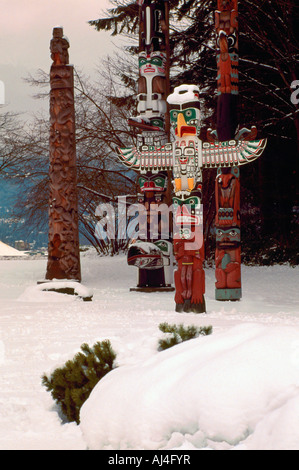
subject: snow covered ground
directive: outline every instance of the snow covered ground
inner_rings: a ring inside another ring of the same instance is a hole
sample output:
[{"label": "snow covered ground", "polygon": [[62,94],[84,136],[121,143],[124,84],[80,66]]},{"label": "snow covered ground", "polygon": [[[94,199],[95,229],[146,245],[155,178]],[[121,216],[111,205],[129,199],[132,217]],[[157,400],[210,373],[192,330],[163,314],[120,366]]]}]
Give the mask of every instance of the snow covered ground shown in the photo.
[{"label": "snow covered ground", "polygon": [[[72,450],[95,449],[217,449],[299,449],[299,324],[298,267],[279,266],[269,267],[242,267],[243,297],[240,302],[218,302],[214,300],[214,269],[206,269],[206,292],[207,314],[198,315],[174,312],[173,293],[146,293],[130,292],[129,288],[136,285],[137,269],[127,266],[125,257],[101,258],[89,252],[81,256],[83,284],[94,291],[93,302],[84,302],[71,296],[40,291],[35,284],[45,277],[47,259],[1,259],[0,265],[0,449],[68,449]],[[109,338],[117,355],[118,367],[101,380],[83,407],[80,427],[73,423],[63,424],[50,394],[41,384],[41,374],[50,372],[72,358],[84,342],[91,344]],[[157,352],[157,343],[162,334],[157,326],[165,322],[214,326],[212,335],[188,341],[162,352]]]}]

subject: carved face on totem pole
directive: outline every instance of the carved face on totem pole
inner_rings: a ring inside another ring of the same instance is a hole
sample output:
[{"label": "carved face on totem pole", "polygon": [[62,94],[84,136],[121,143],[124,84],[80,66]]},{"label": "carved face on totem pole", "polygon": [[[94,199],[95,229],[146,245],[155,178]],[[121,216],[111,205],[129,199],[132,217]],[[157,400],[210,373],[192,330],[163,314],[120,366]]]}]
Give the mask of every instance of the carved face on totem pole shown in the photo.
[{"label": "carved face on totem pole", "polygon": [[220,250],[236,250],[240,245],[241,240],[240,233],[240,228],[236,227],[220,228],[218,227],[216,230],[216,247]]},{"label": "carved face on totem pole", "polygon": [[174,253],[177,263],[177,268],[174,274],[175,285],[176,291],[175,295],[176,311],[180,311],[200,313],[205,312],[205,302],[204,298],[205,286],[205,277],[203,268],[204,254],[204,249],[202,223],[202,216],[200,198],[196,196],[191,196],[183,200],[176,197],[173,198],[173,210],[175,225],[175,231],[173,243]]},{"label": "carved face on totem pole", "polygon": [[[216,269],[215,273],[216,277],[216,281],[215,285],[216,289],[216,298],[219,300],[229,300],[229,298],[241,298],[241,259],[240,246],[241,242],[240,229],[239,227],[216,227],[216,254],[215,259]],[[233,297],[229,297],[227,289],[232,290]]]},{"label": "carved face on totem pole", "polygon": [[200,121],[199,98],[199,88],[194,85],[183,85],[175,88],[173,94],[168,97],[170,112],[170,122],[175,135],[173,166],[174,188],[175,195],[173,199],[174,233],[174,239],[173,244],[175,257],[177,262],[177,269],[174,274],[176,292],[175,297],[176,311],[191,311],[199,313],[206,311],[204,298],[205,284],[203,267],[204,253],[202,222],[201,191],[201,177],[202,157],[201,142],[198,136]]},{"label": "carved face on totem pole", "polygon": [[199,246],[201,246],[203,242],[203,236],[202,230],[197,228],[201,228],[203,224],[203,220],[201,206],[201,199],[197,196],[194,195],[184,200],[176,197],[173,198],[173,211],[175,227],[176,237],[182,239],[191,241],[195,239]]},{"label": "carved face on totem pole", "polygon": [[[142,232],[147,233],[149,239],[156,238],[163,232],[164,227],[163,216],[159,212],[158,206],[164,202],[167,186],[167,174],[163,172],[155,173],[148,172],[145,174],[141,174],[138,179],[139,192],[138,195],[138,203],[144,205],[147,212],[147,220],[143,221]],[[158,236],[153,236],[154,233]]]},{"label": "carved face on totem pole", "polygon": [[215,190],[216,206],[216,225],[227,226],[229,225],[236,226],[240,225],[240,183],[239,179],[240,171],[238,167],[232,167],[227,173],[223,173],[219,168],[217,173]]},{"label": "carved face on totem pole", "polygon": [[217,6],[219,11],[225,11],[230,10],[237,9],[237,0],[218,0]]},{"label": "carved face on totem pole", "polygon": [[167,98],[170,110],[170,120],[172,128],[175,129],[175,133],[178,137],[182,137],[184,135],[197,135],[200,123],[199,87],[193,85],[182,85],[175,88],[173,93]]},{"label": "carved face on totem pole", "polygon": [[148,172],[147,174],[143,174],[139,176],[138,180],[138,184],[140,192],[138,198],[138,202],[143,203],[147,201],[149,203],[154,202],[158,203],[162,201],[165,192],[167,187],[167,177],[166,173],[160,172],[155,174]]},{"label": "carved face on totem pole", "polygon": [[240,192],[239,171],[239,167],[232,167],[229,172],[223,173],[220,168],[217,173],[215,190],[216,204],[216,217],[215,221],[216,229],[216,253],[215,257],[216,267],[216,299],[220,300],[237,299],[241,297],[241,245],[240,222]]},{"label": "carved face on totem pole", "polygon": [[175,147],[173,168],[174,184],[174,191],[177,196],[182,197],[188,197],[191,191],[197,189],[201,189],[201,168],[202,164],[201,143],[197,135],[199,130],[200,120],[199,88],[194,85],[182,85],[175,88],[174,93],[167,98],[170,110],[170,119],[171,125],[175,132]]},{"label": "carved face on totem pole", "polygon": [[165,74],[166,56],[165,52],[155,51],[148,54],[144,51],[139,54],[139,89],[137,110],[140,116],[144,118],[155,128],[164,130],[164,116],[167,109],[165,98],[166,85],[165,84]]}]

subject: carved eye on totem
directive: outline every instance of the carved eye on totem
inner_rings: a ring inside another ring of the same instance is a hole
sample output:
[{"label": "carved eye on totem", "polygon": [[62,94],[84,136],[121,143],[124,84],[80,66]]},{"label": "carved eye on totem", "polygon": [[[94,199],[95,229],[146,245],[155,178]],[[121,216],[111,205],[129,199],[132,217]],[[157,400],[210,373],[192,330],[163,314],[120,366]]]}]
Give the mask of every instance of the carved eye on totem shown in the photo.
[{"label": "carved eye on totem", "polygon": [[155,126],[159,126],[161,125],[161,121],[163,120],[155,119],[151,121],[151,124]]},{"label": "carved eye on totem", "polygon": [[238,235],[238,232],[236,230],[232,230],[229,232],[230,236],[234,237]]},{"label": "carved eye on totem", "polygon": [[140,58],[139,59],[139,67],[140,67],[146,64],[147,63],[147,59],[142,57]]},{"label": "carved eye on totem", "polygon": [[183,239],[189,239],[191,236],[191,230],[188,228],[181,228],[180,231],[180,237]]},{"label": "carved eye on totem", "polygon": [[228,46],[229,50],[231,49],[235,46],[236,42],[237,39],[235,34],[233,33],[234,34],[230,34],[227,38]]},{"label": "carved eye on totem", "polygon": [[188,148],[184,149],[184,155],[191,156],[195,155],[195,150],[194,148],[186,147]]},{"label": "carved eye on totem", "polygon": [[162,66],[162,59],[158,57],[155,57],[151,59],[151,62],[153,65]]}]

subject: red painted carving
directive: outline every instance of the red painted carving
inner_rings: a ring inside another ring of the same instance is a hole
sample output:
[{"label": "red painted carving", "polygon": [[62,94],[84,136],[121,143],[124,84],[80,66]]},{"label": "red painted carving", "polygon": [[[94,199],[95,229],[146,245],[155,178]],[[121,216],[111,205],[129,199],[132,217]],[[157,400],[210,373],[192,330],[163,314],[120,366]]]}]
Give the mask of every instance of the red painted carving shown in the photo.
[{"label": "red painted carving", "polygon": [[174,274],[175,288],[175,295],[176,311],[181,312],[189,312],[201,313],[205,312],[205,301],[204,297],[205,289],[205,275],[203,267],[204,257],[204,245],[202,242],[202,237],[195,237],[184,239],[181,233],[177,233],[174,237],[173,245],[174,249],[174,253],[177,263],[177,269]]},{"label": "red painted carving", "polygon": [[[215,259],[216,269],[215,273],[216,281],[216,293],[220,298],[220,300],[228,300],[233,297],[240,297],[241,281],[241,256],[240,233],[240,192],[239,171],[239,167],[232,167],[228,173],[224,173],[219,168],[216,180],[215,188],[216,204],[216,217],[215,221],[216,229],[216,250]],[[229,293],[226,291],[219,291],[222,289],[240,289],[236,291]]]},{"label": "red painted carving", "polygon": [[218,2],[218,9],[215,14],[215,25],[216,29],[218,50],[217,55],[217,60],[218,76],[217,80],[218,86],[218,93],[231,93],[236,94],[238,91],[238,9],[237,0],[228,1],[220,0]]}]

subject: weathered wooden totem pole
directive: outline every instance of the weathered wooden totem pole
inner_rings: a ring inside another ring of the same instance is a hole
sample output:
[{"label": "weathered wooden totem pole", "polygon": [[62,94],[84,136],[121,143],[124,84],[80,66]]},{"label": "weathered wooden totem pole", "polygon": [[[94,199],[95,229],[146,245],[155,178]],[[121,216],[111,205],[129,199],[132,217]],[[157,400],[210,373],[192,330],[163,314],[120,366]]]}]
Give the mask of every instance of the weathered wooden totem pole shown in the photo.
[{"label": "weathered wooden totem pole", "polygon": [[[169,141],[169,125],[167,117],[167,107],[166,98],[169,92],[169,82],[168,5],[168,0],[145,0],[139,3],[139,68],[137,117],[130,117],[129,124],[140,132],[137,136],[137,148],[147,148],[160,147]],[[128,255],[128,264],[138,267],[138,279],[137,288],[131,290],[167,290],[172,289],[172,248],[169,230],[165,233],[164,228],[169,226],[167,210],[164,214],[159,210],[169,204],[170,183],[169,172],[166,167],[158,170],[148,160],[140,167],[134,167],[138,175],[138,203],[145,207],[147,214],[142,225],[139,218],[139,240],[134,241],[129,248]]]},{"label": "weathered wooden totem pole", "polygon": [[[238,167],[225,168],[219,167],[217,173],[215,188],[216,212],[215,226],[216,230],[216,253],[215,257],[216,271],[215,298],[220,301],[231,300],[238,300],[242,297],[241,284],[241,248],[240,205],[240,172]],[[248,140],[256,137],[257,132],[254,126],[251,130],[243,129],[237,133],[238,119],[237,115],[238,91],[238,0],[217,0],[217,10],[215,14],[215,22],[217,42],[217,92],[218,96],[217,109],[217,131],[211,133],[216,140],[220,142],[232,140]]]},{"label": "weathered wooden totem pole", "polygon": [[63,35],[63,29],[58,27],[53,29],[53,37],[50,44],[51,56],[53,62],[50,71],[50,165],[49,230],[48,260],[46,276],[46,280],[61,279],[81,281],[80,257],[79,252],[78,206],[76,158],[75,133],[74,92],[73,75],[73,66],[69,65],[69,58],[68,54],[69,42]]}]

